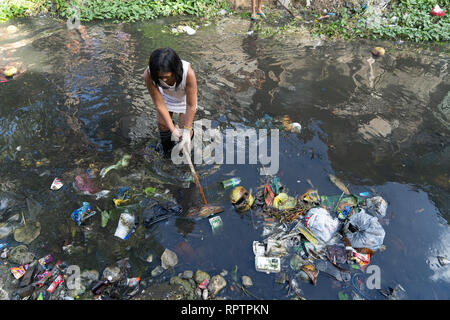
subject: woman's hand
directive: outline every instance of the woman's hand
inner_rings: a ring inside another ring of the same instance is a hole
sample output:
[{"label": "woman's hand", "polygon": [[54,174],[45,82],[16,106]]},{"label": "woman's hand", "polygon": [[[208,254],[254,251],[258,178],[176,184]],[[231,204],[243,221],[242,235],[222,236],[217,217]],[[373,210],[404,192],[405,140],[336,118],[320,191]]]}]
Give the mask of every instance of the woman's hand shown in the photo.
[{"label": "woman's hand", "polygon": [[183,135],[183,131],[176,125],[172,131],[172,141],[179,142]]},{"label": "woman's hand", "polygon": [[184,128],[182,134],[182,139],[180,142],[180,146],[184,151],[185,147],[190,154],[191,151],[191,129],[188,129]]}]

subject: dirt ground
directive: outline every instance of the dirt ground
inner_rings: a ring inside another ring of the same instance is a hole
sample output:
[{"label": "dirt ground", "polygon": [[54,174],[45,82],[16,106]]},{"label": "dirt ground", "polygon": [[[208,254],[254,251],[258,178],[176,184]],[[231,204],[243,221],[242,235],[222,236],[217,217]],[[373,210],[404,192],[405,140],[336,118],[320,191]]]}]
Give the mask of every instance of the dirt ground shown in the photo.
[{"label": "dirt ground", "polygon": [[[344,7],[344,4],[347,3],[353,6],[360,5],[357,0],[310,0],[310,5],[309,10],[312,10],[314,12],[323,12],[323,10],[327,10],[329,12],[336,12],[340,8]],[[307,0],[291,0],[291,5],[298,9],[302,9],[306,8]]]},{"label": "dirt ground", "polygon": [[[325,9],[330,12],[336,12],[340,8],[344,7],[344,4],[347,3],[354,6],[360,6],[359,2],[356,0],[310,0],[310,5],[309,10],[312,10],[314,12],[321,12]],[[249,10],[251,6],[251,0],[227,0],[233,9]],[[300,10],[306,9],[307,0],[291,0],[290,6]],[[263,0],[262,2],[264,6],[275,7],[281,7],[277,0]]]}]

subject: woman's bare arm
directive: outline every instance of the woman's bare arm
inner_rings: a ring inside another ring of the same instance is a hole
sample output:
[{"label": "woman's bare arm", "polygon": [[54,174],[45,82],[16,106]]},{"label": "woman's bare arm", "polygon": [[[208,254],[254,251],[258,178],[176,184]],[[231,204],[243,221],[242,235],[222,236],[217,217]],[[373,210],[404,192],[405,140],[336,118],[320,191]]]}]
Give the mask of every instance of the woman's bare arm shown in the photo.
[{"label": "woman's bare arm", "polygon": [[193,120],[195,115],[197,104],[197,83],[195,73],[193,69],[189,66],[186,79],[186,117],[184,127],[192,127]]}]

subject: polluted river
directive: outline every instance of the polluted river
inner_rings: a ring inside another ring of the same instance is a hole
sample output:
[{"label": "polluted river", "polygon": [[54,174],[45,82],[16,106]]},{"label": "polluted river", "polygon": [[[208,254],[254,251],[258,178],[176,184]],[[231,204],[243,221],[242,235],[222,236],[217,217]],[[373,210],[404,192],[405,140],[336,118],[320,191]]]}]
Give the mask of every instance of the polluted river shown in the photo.
[{"label": "polluted river", "polygon": [[[333,41],[302,34],[260,38],[247,20],[227,16],[211,24],[199,20],[195,35],[172,33],[171,26],[183,25],[183,20],[172,18],[132,23],[87,23],[78,29],[70,29],[64,21],[46,17],[20,19],[0,25],[0,175],[0,239],[2,254],[0,270],[0,292],[2,299],[328,299],[354,300],[417,299],[450,299],[450,230],[448,224],[450,216],[450,89],[448,44],[439,45],[381,41]],[[159,139],[155,109],[142,77],[152,50],[169,46],[194,68],[198,84],[198,105],[195,121],[203,120],[203,146],[212,131],[223,137],[223,160],[194,164],[208,204],[224,207],[223,211],[204,218],[186,216],[189,209],[203,204],[188,164],[175,165],[155,149]],[[266,143],[247,138],[250,144],[225,149],[227,131],[268,133]],[[240,211],[230,202],[230,194],[236,185],[253,198],[251,209]],[[121,237],[117,229],[124,217],[132,217],[130,228]],[[78,225],[75,214],[84,207],[90,215]],[[81,285],[70,288],[72,271],[81,275]],[[243,152],[245,159],[230,159],[224,156],[234,150]],[[7,65],[18,69],[14,77],[2,76]],[[371,221],[370,230],[357,225],[357,217]],[[370,50],[383,46],[386,54],[375,57]],[[221,182],[237,177],[233,186],[225,188]],[[374,246],[355,244],[365,239]],[[270,261],[264,268],[254,262]],[[266,159],[259,153],[266,144]],[[376,198],[383,206],[373,209]]]}]

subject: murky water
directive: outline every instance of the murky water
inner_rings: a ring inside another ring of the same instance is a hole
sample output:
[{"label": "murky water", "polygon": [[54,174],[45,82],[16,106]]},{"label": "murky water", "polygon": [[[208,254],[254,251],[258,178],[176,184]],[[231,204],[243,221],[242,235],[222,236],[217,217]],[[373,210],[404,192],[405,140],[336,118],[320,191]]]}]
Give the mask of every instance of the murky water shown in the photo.
[{"label": "murky water", "polygon": [[[220,128],[252,127],[267,114],[277,121],[285,114],[303,126],[301,134],[280,131],[279,179],[292,195],[302,195],[309,187],[309,179],[323,196],[341,194],[328,178],[328,174],[335,174],[355,193],[366,191],[381,195],[389,204],[387,216],[381,221],[386,233],[386,250],[375,254],[370,262],[381,267],[381,286],[385,288],[401,284],[410,299],[449,299],[450,266],[439,267],[435,256],[450,256],[449,240],[450,176],[450,79],[448,75],[449,46],[418,46],[388,42],[331,42],[299,36],[259,39],[245,20],[226,19],[219,23],[201,27],[194,36],[170,34],[164,26],[174,20],[127,24],[89,23],[80,31],[68,30],[65,23],[47,18],[16,20],[19,31],[13,34],[6,33],[7,23],[0,26],[0,67],[13,63],[23,72],[16,79],[0,84],[0,149],[2,198],[12,199],[12,209],[2,210],[2,221],[23,211],[27,220],[40,220],[41,235],[29,247],[39,256],[49,253],[69,264],[100,270],[122,258],[130,257],[133,274],[146,278],[159,262],[158,257],[166,247],[179,253],[180,265],[176,271],[201,269],[213,275],[238,265],[240,275],[250,275],[255,285],[249,290],[257,297],[265,299],[288,299],[286,287],[274,281],[276,276],[255,271],[252,241],[262,239],[263,224],[260,217],[235,212],[219,182],[233,176],[241,177],[246,188],[255,192],[265,179],[259,173],[260,165],[197,165],[198,171],[208,202],[226,206],[221,216],[225,227],[214,235],[207,219],[193,222],[180,218],[172,218],[149,229],[140,226],[126,242],[113,236],[119,216],[114,217],[102,229],[100,213],[91,218],[85,227],[78,227],[69,216],[84,200],[103,210],[113,209],[112,197],[96,200],[94,196],[80,195],[72,186],[75,176],[94,168],[100,169],[115,163],[125,154],[134,154],[128,167],[110,172],[100,183],[114,194],[120,186],[131,186],[137,202],[142,198],[142,189],[151,186],[182,204],[184,209],[201,202],[195,184],[183,189],[181,177],[189,168],[175,168],[154,152],[142,158],[143,149],[158,140],[154,109],[142,78],[151,51],[160,47],[171,47],[185,60],[190,61],[196,73],[199,90],[199,106],[196,119],[207,119]],[[308,299],[336,299],[339,291],[351,292],[351,286],[337,282],[321,273],[316,286],[301,282],[302,294]],[[387,55],[374,60],[369,51],[375,45],[385,46]],[[49,189],[54,177],[60,177],[66,185],[57,192]],[[226,288],[222,295],[234,299],[248,298]],[[25,198],[31,198],[42,206],[42,210],[30,210]],[[11,235],[1,240],[14,247],[15,240]],[[156,257],[150,265],[145,260],[152,252]],[[373,290],[371,299],[385,299]],[[72,244],[73,253],[61,249]]]}]

